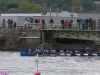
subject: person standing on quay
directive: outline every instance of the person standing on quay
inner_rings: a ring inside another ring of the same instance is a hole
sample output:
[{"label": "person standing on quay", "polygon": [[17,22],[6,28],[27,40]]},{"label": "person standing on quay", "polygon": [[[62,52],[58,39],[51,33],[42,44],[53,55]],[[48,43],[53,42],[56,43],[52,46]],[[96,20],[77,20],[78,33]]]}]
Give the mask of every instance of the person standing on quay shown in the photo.
[{"label": "person standing on quay", "polygon": [[61,20],[62,29],[64,29],[64,19]]},{"label": "person standing on quay", "polygon": [[45,21],[46,20],[42,19],[42,27],[44,30],[45,26]]},{"label": "person standing on quay", "polygon": [[89,54],[90,52],[90,47],[86,46],[85,49],[86,53]]},{"label": "person standing on quay", "polygon": [[51,29],[52,29],[54,21],[51,17],[50,23],[51,27]]}]

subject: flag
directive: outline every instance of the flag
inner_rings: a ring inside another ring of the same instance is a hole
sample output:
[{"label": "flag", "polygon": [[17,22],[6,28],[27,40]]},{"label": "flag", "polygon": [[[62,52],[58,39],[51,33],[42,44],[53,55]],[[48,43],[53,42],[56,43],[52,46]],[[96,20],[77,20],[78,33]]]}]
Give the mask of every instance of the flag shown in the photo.
[{"label": "flag", "polygon": [[38,53],[37,53],[35,62],[38,64],[39,62]]},{"label": "flag", "polygon": [[38,71],[38,64],[39,62],[38,53],[37,53],[35,62],[37,63],[35,63],[37,68],[37,73]]}]

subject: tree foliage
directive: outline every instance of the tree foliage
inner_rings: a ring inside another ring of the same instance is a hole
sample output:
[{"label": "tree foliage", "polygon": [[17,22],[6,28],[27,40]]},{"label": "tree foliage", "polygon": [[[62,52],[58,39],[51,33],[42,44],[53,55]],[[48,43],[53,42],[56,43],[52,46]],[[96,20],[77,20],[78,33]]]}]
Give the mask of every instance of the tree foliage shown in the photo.
[{"label": "tree foliage", "polygon": [[75,12],[79,13],[81,11],[80,8],[81,10],[81,5],[80,0],[73,0],[73,7],[72,5],[73,12]]},{"label": "tree foliage", "polygon": [[15,3],[11,3],[5,6],[7,6],[7,9],[14,8],[19,8],[19,4]]},{"label": "tree foliage", "polygon": [[[72,12],[91,12],[89,11],[93,12],[94,12],[94,11],[98,13],[99,11],[100,13],[99,7],[100,9],[100,4],[97,4],[93,2],[95,0],[0,0],[0,11],[5,11],[11,8],[18,8],[22,10],[20,11],[40,11],[39,8],[40,10],[40,5],[41,7],[43,3],[45,3],[47,7],[48,12],[49,10],[49,8],[52,7],[52,11],[55,11],[57,6],[59,8],[59,10],[64,11],[65,10],[70,12],[74,11]],[[81,8],[78,6],[82,6],[83,7],[83,11],[78,10]],[[33,6],[36,5],[36,9],[35,7],[32,7]],[[26,7],[23,6],[24,4],[25,6]],[[73,9],[71,8],[74,7]],[[27,4],[29,5],[26,5]],[[30,8],[31,7],[31,10]],[[26,9],[27,8],[29,9]]]},{"label": "tree foliage", "polygon": [[26,2],[24,2],[20,4],[19,9],[21,12],[26,12],[33,11],[34,12],[41,11],[41,8],[39,4],[37,4]]}]

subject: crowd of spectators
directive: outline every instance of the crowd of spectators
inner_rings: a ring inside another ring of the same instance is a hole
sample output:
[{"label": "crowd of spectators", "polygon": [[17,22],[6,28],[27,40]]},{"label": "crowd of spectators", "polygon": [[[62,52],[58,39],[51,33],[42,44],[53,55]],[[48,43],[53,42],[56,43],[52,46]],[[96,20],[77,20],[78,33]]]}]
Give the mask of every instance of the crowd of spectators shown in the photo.
[{"label": "crowd of spectators", "polygon": [[[77,28],[78,29],[82,30],[86,30],[90,29],[91,30],[100,29],[100,18],[97,22],[95,19],[90,18],[84,19],[79,19],[79,17],[76,21],[77,25],[75,25],[73,20],[71,19],[66,19],[68,20],[61,19],[61,22],[60,20],[59,25],[60,23],[59,28],[66,29],[74,29],[72,28],[76,26]],[[40,24],[43,29],[47,26],[47,25],[44,19],[40,19],[39,18],[35,19],[34,20],[32,19],[29,20],[25,19],[25,24],[24,22],[25,26],[25,30],[26,29],[29,23],[33,23],[37,25]],[[7,23],[7,25],[9,29],[16,28],[16,21],[15,23],[12,19],[8,19],[7,22],[4,20],[6,19],[3,19],[2,22],[2,24],[1,24],[3,28],[7,27],[4,25]],[[57,26],[57,22],[56,24],[54,20],[52,17],[49,21],[48,27],[52,29],[53,29],[57,28],[58,24]]]},{"label": "crowd of spectators", "polygon": [[6,23],[5,19],[3,19],[2,22],[1,26],[2,24],[2,28],[6,28],[6,24],[7,22],[7,26],[9,29],[16,28],[16,22],[12,22],[14,21],[12,19],[8,19]]},{"label": "crowd of spectators", "polygon": [[[91,30],[100,29],[100,18],[97,22],[96,20],[91,18],[85,19],[79,19],[79,17],[76,21],[77,23],[77,27],[76,25],[77,29],[83,30],[87,30],[90,29]],[[73,29],[74,25],[75,25],[72,19],[64,20],[63,18],[60,22],[60,28],[65,29]],[[35,19],[35,23],[41,24],[40,23],[42,24],[42,28],[45,28],[46,24],[45,25],[45,20],[44,19],[40,20],[41,19]],[[52,29],[57,28],[58,24],[57,26],[55,25],[56,23],[55,24],[53,18],[51,18],[49,22],[50,27],[49,25],[49,27]]]}]

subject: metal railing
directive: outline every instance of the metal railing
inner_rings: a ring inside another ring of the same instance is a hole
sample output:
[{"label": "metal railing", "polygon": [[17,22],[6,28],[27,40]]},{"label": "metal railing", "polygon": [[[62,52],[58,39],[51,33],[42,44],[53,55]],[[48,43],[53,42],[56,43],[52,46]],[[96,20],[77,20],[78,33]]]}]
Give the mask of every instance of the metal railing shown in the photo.
[{"label": "metal railing", "polygon": [[63,26],[60,24],[56,24],[50,25],[51,24],[47,25],[42,25],[42,28],[40,29],[47,29],[51,30],[49,29],[56,30],[64,30],[62,29],[67,30],[97,30],[95,31],[100,30],[100,25],[90,26],[86,25],[82,25],[78,26],[78,25],[67,26]]},{"label": "metal railing", "polygon": [[[60,23],[56,24],[52,24],[52,25],[49,23],[42,25],[44,24],[32,23],[25,24],[23,23],[16,23],[16,27],[12,26],[12,29],[34,29],[32,30],[36,29],[39,30],[37,29],[42,29],[49,30],[47,29],[51,30],[49,29],[54,30],[58,30],[56,29],[60,30],[58,29],[63,30],[63,29],[66,30],[100,30],[100,25],[95,25],[91,26],[87,25],[82,25],[72,24],[71,26],[67,25],[69,26],[61,25]],[[6,29],[10,29],[7,25],[5,28]],[[1,27],[2,29],[2,26]]]}]

